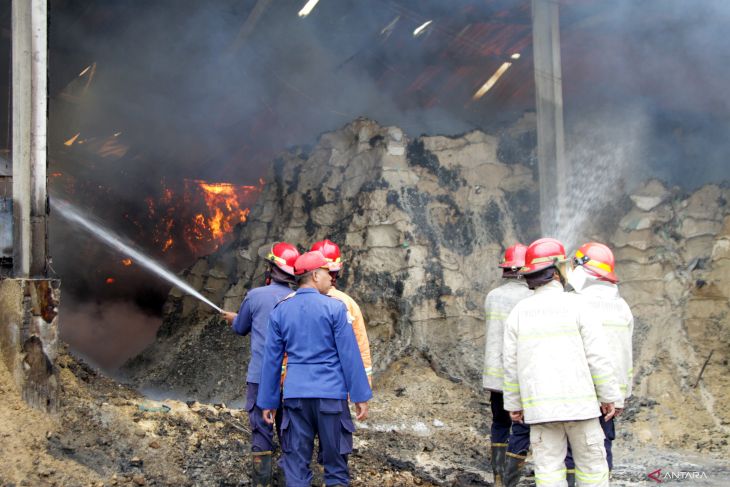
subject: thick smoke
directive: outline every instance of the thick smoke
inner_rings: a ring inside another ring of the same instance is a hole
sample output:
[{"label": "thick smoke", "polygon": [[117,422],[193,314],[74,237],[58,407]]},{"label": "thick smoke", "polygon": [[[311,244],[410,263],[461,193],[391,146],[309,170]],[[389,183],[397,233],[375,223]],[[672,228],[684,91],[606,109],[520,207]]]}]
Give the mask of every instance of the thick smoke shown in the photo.
[{"label": "thick smoke", "polygon": [[[72,175],[84,189],[68,199],[102,217],[119,233],[145,236],[151,229],[132,227],[122,216],[145,212],[145,197],[159,195],[162,185],[192,178],[254,185],[280,150],[294,144],[312,145],[321,132],[333,130],[361,115],[402,127],[410,134],[457,134],[477,127],[494,133],[534,105],[530,47],[519,34],[480,36],[484,23],[529,26],[529,1],[372,0],[367,2],[323,0],[306,19],[296,16],[304,1],[270,2],[255,25],[246,23],[257,1],[162,0],[153,2],[52,2],[50,10],[50,170]],[[558,235],[572,243],[588,216],[649,176],[689,188],[730,178],[726,80],[730,78],[730,51],[725,32],[730,20],[730,2],[719,0],[620,0],[612,2],[561,2],[562,51],[567,155],[574,168]],[[111,264],[118,267],[120,259],[88,242],[79,245],[75,230],[56,220],[50,243],[55,266],[73,300],[132,298],[149,312],[159,312],[165,286],[135,274],[113,287],[102,284]],[[482,102],[471,102],[471,95],[517,45],[522,45],[520,58]],[[429,19],[434,23],[416,38],[412,31]],[[87,145],[63,145],[78,132]],[[93,76],[79,73],[93,64]],[[497,103],[503,94],[510,102]]]},{"label": "thick smoke", "polygon": [[[95,61],[96,75],[78,104],[68,107],[78,122],[56,130],[57,143],[76,133],[106,135],[122,131],[124,141],[145,157],[144,172],[149,182],[157,182],[151,175],[183,174],[189,177],[221,178],[242,183],[255,183],[272,153],[292,144],[312,144],[319,133],[336,128],[362,115],[387,123],[399,124],[414,133],[458,133],[472,128],[474,124],[448,112],[454,107],[422,108],[417,99],[407,100],[380,84],[381,64],[390,65],[397,76],[413,79],[426,65],[450,62],[426,58],[434,53],[427,48],[415,59],[413,46],[399,46],[395,38],[380,33],[397,16],[396,28],[410,32],[432,15],[445,16],[444,2],[404,2],[405,8],[389,1],[359,2],[322,2],[306,19],[297,17],[298,2],[271,2],[247,38],[238,39],[254,2],[228,1],[217,2],[161,1],[142,4],[92,5],[80,19],[72,19],[64,12],[52,12],[63,45],[78,50],[75,73]],[[62,91],[73,73],[56,79],[55,89]],[[411,41],[428,46],[429,31]],[[62,109],[53,119],[67,121],[67,111]],[[101,15],[104,30],[97,24]]]},{"label": "thick smoke", "polygon": [[141,352],[154,338],[160,323],[159,318],[145,313],[132,303],[108,301],[101,303],[77,303],[63,297],[59,317],[61,338],[75,350],[79,351],[91,363],[107,369],[115,369],[122,365],[128,358]]}]

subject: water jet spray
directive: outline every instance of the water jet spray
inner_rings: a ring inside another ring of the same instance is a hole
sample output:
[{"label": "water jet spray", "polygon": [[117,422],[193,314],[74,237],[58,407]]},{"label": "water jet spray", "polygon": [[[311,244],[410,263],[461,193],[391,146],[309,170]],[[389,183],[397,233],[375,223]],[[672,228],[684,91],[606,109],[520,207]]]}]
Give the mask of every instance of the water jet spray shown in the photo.
[{"label": "water jet spray", "polygon": [[132,258],[143,267],[177,287],[181,290],[205,303],[219,312],[223,312],[221,308],[216,305],[187,283],[156,261],[130,245],[123,242],[122,238],[111,231],[92,221],[92,217],[85,215],[77,208],[67,201],[54,197],[51,201],[51,206],[70,222],[78,225],[109,246]]}]

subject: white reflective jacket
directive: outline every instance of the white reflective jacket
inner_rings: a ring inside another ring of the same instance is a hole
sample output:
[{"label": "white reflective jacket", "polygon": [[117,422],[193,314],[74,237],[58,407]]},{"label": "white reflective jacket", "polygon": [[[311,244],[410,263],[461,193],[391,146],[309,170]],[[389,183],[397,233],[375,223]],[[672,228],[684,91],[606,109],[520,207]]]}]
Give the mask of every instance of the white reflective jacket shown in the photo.
[{"label": "white reflective jacket", "polygon": [[590,280],[577,292],[586,302],[589,309],[599,317],[602,323],[617,381],[623,396],[621,400],[616,402],[616,407],[624,408],[624,401],[632,394],[633,371],[632,338],[634,326],[633,316],[627,303],[620,297],[617,285],[606,281]]},{"label": "white reflective jacket", "polygon": [[502,392],[503,388],[503,355],[502,351],[504,339],[504,325],[510,312],[518,302],[534,293],[528,287],[525,281],[516,279],[508,279],[506,283],[489,292],[485,300],[486,324],[486,336],[485,355],[483,375],[483,387],[490,390]]},{"label": "white reflective jacket", "polygon": [[553,281],[536,289],[535,294],[520,301],[511,312],[507,320],[504,338],[504,409],[508,411],[524,411],[524,421],[529,424],[548,422],[582,420],[598,417],[600,413],[600,402],[618,402],[622,397],[614,373],[601,321],[584,306],[585,302],[579,295],[564,292],[561,283]]}]

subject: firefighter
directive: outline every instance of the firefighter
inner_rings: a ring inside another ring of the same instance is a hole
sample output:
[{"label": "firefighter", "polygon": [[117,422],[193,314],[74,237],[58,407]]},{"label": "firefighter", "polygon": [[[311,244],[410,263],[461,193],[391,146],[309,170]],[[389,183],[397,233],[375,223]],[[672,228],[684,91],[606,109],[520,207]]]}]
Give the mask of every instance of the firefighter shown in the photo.
[{"label": "firefighter", "polygon": [[242,303],[238,313],[223,311],[222,316],[232,327],[234,332],[240,335],[251,334],[251,356],[246,377],[247,387],[246,403],[245,407],[248,412],[252,438],[252,480],[254,486],[271,486],[273,441],[274,436],[273,427],[262,420],[262,410],[255,405],[258,392],[266,333],[269,315],[275,304],[292,292],[290,287],[294,282],[294,271],[293,266],[300,253],[294,245],[283,241],[262,247],[261,255],[267,260],[266,285],[249,291]]},{"label": "firefighter", "polygon": [[[576,251],[573,261],[573,270],[568,281],[573,289],[601,319],[616,376],[622,396],[616,403],[616,418],[620,415],[624,408],[626,399],[631,395],[633,374],[632,339],[634,324],[633,316],[627,303],[620,297],[617,284],[618,279],[615,273],[615,260],[612,252],[605,244],[590,242],[583,245]],[[613,418],[606,421],[599,417],[600,423],[605,435],[604,443],[609,471],[613,469],[612,442],[615,438],[615,427]],[[569,485],[575,485],[575,467],[571,450],[569,448],[566,464]]]},{"label": "firefighter", "polygon": [[348,396],[355,404],[357,420],[366,420],[368,413],[368,401],[372,395],[355,337],[347,316],[347,309],[343,303],[326,295],[332,285],[326,258],[318,251],[304,253],[297,259],[294,268],[299,288],[296,293],[276,305],[270,316],[265,348],[261,380],[257,401],[266,422],[273,425],[276,411],[280,405],[281,369],[284,353],[288,356],[287,372],[283,387],[282,457],[279,463],[285,473],[287,485],[292,487],[309,486],[312,480],[310,465],[315,435],[319,437],[325,474],[324,478],[326,485],[349,485],[348,456],[352,449],[352,435],[354,428],[348,405]]},{"label": "firefighter", "polygon": [[507,486],[512,487],[518,483],[521,472],[521,466],[524,462],[529,448],[529,427],[522,423],[512,423],[509,413],[503,408],[503,358],[502,349],[504,337],[504,322],[515,304],[533,293],[517,271],[524,266],[524,258],[527,247],[519,243],[506,249],[501,262],[503,284],[489,292],[485,300],[486,324],[486,339],[485,362],[483,376],[483,387],[490,391],[490,400],[492,416],[491,437],[491,460],[495,487]]},{"label": "firefighter", "polygon": [[344,303],[348,311],[348,319],[350,319],[357,341],[362,361],[365,367],[369,382],[372,388],[372,362],[369,341],[362,312],[358,304],[347,294],[336,288],[337,279],[343,267],[340,250],[339,246],[330,240],[326,239],[312,244],[311,251],[320,251],[328,262],[327,266],[332,278],[332,286],[327,295],[336,298]]},{"label": "firefighter", "polygon": [[602,413],[607,421],[615,415],[614,403],[623,398],[616,380],[601,321],[573,293],[564,293],[566,260],[563,244],[554,239],[544,238],[531,243],[527,250],[524,267],[520,271],[535,294],[518,302],[507,319],[504,342],[504,406],[513,420],[531,425],[530,440],[535,466],[535,481],[540,486],[566,486],[565,460],[568,440],[572,446],[576,467],[576,478],[580,485],[608,486],[608,471],[603,433],[598,418]]}]

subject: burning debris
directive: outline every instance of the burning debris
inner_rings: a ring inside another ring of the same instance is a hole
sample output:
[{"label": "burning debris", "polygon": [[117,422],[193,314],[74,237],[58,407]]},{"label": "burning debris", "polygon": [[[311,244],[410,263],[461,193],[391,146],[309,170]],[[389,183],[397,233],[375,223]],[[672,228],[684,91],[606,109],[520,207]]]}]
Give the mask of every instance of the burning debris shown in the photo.
[{"label": "burning debris", "polygon": [[[518,238],[513,225],[517,193],[529,194],[534,183],[532,170],[519,163],[507,165],[497,159],[498,138],[477,131],[458,138],[425,137],[410,141],[398,127],[383,127],[370,120],[359,119],[340,130],[323,135],[309,156],[295,149],[281,157],[267,177],[266,185],[237,237],[238,248],[221,250],[195,264],[186,274],[186,278],[206,291],[206,296],[226,309],[238,308],[246,289],[257,285],[263,273],[258,261],[250,259],[267,240],[286,240],[304,245],[326,237],[348,242],[346,259],[352,263],[343,278],[346,291],[355,293],[371,327],[368,331],[377,359],[376,370],[382,370],[409,345],[427,348],[429,357],[450,376],[472,377],[481,359],[473,348],[475,337],[482,333],[481,304],[486,294],[489,277],[483,275],[487,260],[498,252],[505,241]],[[241,395],[244,384],[233,379],[240,370],[239,344],[222,334],[216,322],[196,313],[197,303],[176,294],[166,306],[176,313],[166,316],[162,329],[175,328],[161,340],[177,340],[185,336],[186,326],[202,327],[200,339],[221,353],[215,358],[190,348],[189,342],[171,344],[164,357],[142,358],[140,363],[153,363],[151,370],[135,370],[141,379],[160,387],[167,386],[197,391],[198,396],[228,399]],[[449,316],[461,316],[457,343],[439,334]],[[170,375],[190,367],[196,368],[191,374]],[[198,315],[206,318],[204,323],[192,325]],[[531,204],[524,195],[519,204]],[[155,356],[156,346],[146,352]],[[221,377],[210,378],[211,370]]]},{"label": "burning debris", "polygon": [[[263,186],[263,179],[256,185],[237,185],[226,182],[211,182],[203,180],[184,179],[179,184],[162,180],[154,195],[143,198],[144,212],[134,211],[134,207],[130,207],[121,215],[131,226],[121,231],[131,233],[134,239],[144,246],[158,249],[161,253],[169,255],[172,264],[189,262],[196,257],[210,253],[229,241],[236,225],[246,222],[250,205],[255,201]],[[56,172],[52,174],[51,186],[60,194],[73,201],[81,196],[105,199],[111,198],[110,188],[71,176],[67,173]],[[110,204],[110,209],[119,208]]]},{"label": "burning debris", "polygon": [[252,193],[260,192],[264,182],[261,178],[258,186],[236,186],[230,183],[211,183],[200,180],[186,181],[186,186],[194,184],[202,191],[208,210],[207,215],[200,213],[195,216],[196,227],[195,238],[199,240],[207,238],[202,234],[201,228],[206,230],[209,235],[209,240],[218,244],[213,250],[217,248],[231,232],[237,224],[245,222],[250,210],[246,207],[242,207],[242,203],[248,199]]},{"label": "burning debris", "polygon": [[[422,356],[441,379],[469,388],[481,370],[483,330],[482,302],[496,275],[492,276],[486,260],[494,261],[505,243],[535,235],[538,223],[526,221],[536,203],[530,200],[533,172],[517,160],[505,165],[496,155],[511,143],[476,131],[457,138],[425,137],[410,141],[397,127],[383,127],[362,118],[336,132],[323,134],[318,145],[306,156],[294,149],[276,163],[261,196],[238,235],[239,248],[219,251],[188,269],[186,276],[206,290],[208,298],[229,308],[239,304],[246,289],[257,285],[262,276],[258,263],[249,259],[259,245],[275,236],[304,244],[327,235],[344,240],[349,272],[341,278],[343,288],[360,302],[366,317],[376,371],[399,366],[403,356]],[[692,432],[693,416],[706,425],[725,422],[727,410],[721,401],[705,401],[706,397],[724,398],[721,361],[716,350],[702,378],[713,383],[691,390],[709,350],[699,331],[702,305],[712,304],[712,336],[725,336],[722,319],[728,312],[722,285],[727,253],[728,189],[711,185],[686,198],[652,182],[631,197],[639,208],[605,208],[595,216],[607,224],[604,239],[616,249],[623,295],[637,311],[637,380],[641,385],[627,410],[624,442],[679,447],[683,439],[698,436],[683,429],[671,433],[678,420],[656,420],[651,404],[667,404]],[[192,300],[174,291],[169,298],[166,318],[155,345],[129,364],[128,370],[143,384],[187,390],[198,397],[235,398],[243,395],[240,373],[241,346]],[[686,362],[687,349],[693,349],[690,379],[672,394],[694,404],[686,413],[658,393],[651,371],[659,371],[656,380],[668,387],[675,367]],[[448,453],[425,453],[421,441],[400,432],[398,446],[388,453],[404,464],[419,464]],[[686,323],[693,335],[683,335],[681,321],[652,325],[671,308],[670,316],[683,316],[678,307],[687,302],[693,306]],[[723,451],[727,435],[718,429],[706,442],[713,451]],[[422,425],[398,425],[421,436],[425,425],[436,424],[438,416],[421,420]],[[510,135],[522,141],[531,124],[519,123]],[[442,482],[452,478],[453,471],[433,469],[433,479]],[[641,475],[626,467],[618,467],[623,479],[640,479]],[[387,371],[382,377],[389,377],[396,398],[404,386]],[[672,330],[676,339],[666,344],[656,330]],[[460,467],[475,472],[480,470],[476,456]],[[663,348],[660,361],[646,346]],[[369,443],[382,441],[369,431],[365,434]],[[647,431],[645,424],[661,425],[661,430]]]},{"label": "burning debris", "polygon": [[[150,112],[164,115],[148,138],[163,149],[147,155],[112,126],[93,135],[83,125],[75,136],[57,142],[60,150],[90,153],[94,159],[53,174],[58,188],[100,207],[100,212],[124,213],[129,233],[173,263],[198,261],[185,275],[215,303],[239,301],[246,290],[261,277],[251,251],[264,240],[276,236],[303,243],[328,234],[346,243],[353,265],[343,282],[362,298],[382,360],[380,367],[399,363],[404,355],[418,355],[466,398],[477,360],[471,347],[480,340],[480,300],[494,277],[485,267],[504,243],[533,236],[534,156],[507,162],[499,138],[469,129],[486,126],[503,105],[518,112],[534,100],[529,84],[511,82],[530,71],[516,61],[531,58],[525,8],[489,12],[489,22],[479,18],[480,11],[458,8],[458,15],[415,17],[396,5],[399,15],[373,8],[376,26],[355,53],[325,48],[337,44],[330,35],[288,51],[322,52],[323,63],[313,55],[307,64],[279,58],[290,24],[253,36],[247,31],[252,48],[270,43],[277,55],[274,60],[261,59],[262,70],[276,73],[232,102],[224,85],[222,96],[194,74],[182,90],[193,95],[179,106],[193,112],[201,99],[218,120],[203,122],[213,128],[199,153],[230,144],[206,159],[250,165],[249,148],[260,156],[267,150],[257,136],[309,140],[309,131],[330,129],[353,111],[420,126],[436,123],[438,133],[466,133],[457,137],[423,137],[411,141],[400,129],[359,121],[337,134],[326,134],[314,150],[295,149],[274,163],[265,187],[192,179],[231,180],[224,173],[200,174],[195,170],[205,158],[190,156],[182,163],[165,142],[165,135],[198,132],[175,122],[174,109],[164,105]],[[638,229],[623,228],[625,267],[652,276],[626,286],[638,296],[647,289],[663,294],[660,305],[671,310],[680,305],[696,306],[686,339],[682,323],[670,323],[682,346],[691,348],[709,321],[721,337],[726,310],[719,284],[728,246],[725,237],[706,254],[713,235],[698,233],[727,223],[718,218],[690,218],[672,203],[662,203],[662,212],[683,220],[680,225],[650,223],[652,232],[633,234],[656,216],[642,215]],[[172,350],[162,360],[169,371],[139,369],[153,382],[169,384],[181,378],[164,375],[190,370],[187,387],[196,395],[235,394],[226,382],[210,380],[212,367],[197,355],[222,349],[223,377],[234,372],[240,347],[225,343],[215,322],[201,320],[200,305],[173,291],[160,339]],[[403,456],[403,441],[383,459],[402,471],[431,461],[434,482],[485,483],[478,464],[480,436],[472,428],[467,477],[432,464],[445,460],[432,452],[435,446],[408,438],[412,448]],[[665,386],[684,373],[688,362],[669,344],[657,361],[643,360],[642,378],[655,366],[662,373],[660,381],[645,384],[645,390]],[[711,403],[694,428],[723,428],[725,409],[713,406],[716,389],[700,387],[703,397],[693,396],[701,409]],[[93,62],[58,97],[81,104],[103,79],[90,86],[97,66]],[[318,68],[346,58],[335,70],[337,77],[350,81],[354,65],[357,75],[354,92],[322,82]],[[424,432],[446,425],[437,417],[390,429]],[[650,262],[636,262],[635,242],[655,250],[653,238],[662,242]],[[136,272],[141,260],[115,257],[107,260],[127,274]],[[696,387],[707,365],[705,380],[717,380],[711,350],[695,383]],[[298,23],[317,31],[317,18],[326,18],[323,6],[318,14]],[[193,63],[201,73],[219,72],[220,64]],[[308,0],[297,15],[310,16],[319,0]],[[171,179],[170,173],[186,163],[188,179]],[[591,17],[573,16],[569,25],[583,26],[591,24]],[[646,320],[662,311],[653,301],[644,310]],[[156,56],[139,53],[139,65],[155,65]],[[586,82],[602,89],[610,76],[596,76]],[[142,469],[143,462],[135,455],[122,468]],[[232,151],[230,140],[238,141],[242,132],[251,140]],[[699,310],[709,299],[714,312],[710,319]],[[346,109],[337,102],[320,104],[322,93],[329,99],[346,100]],[[723,436],[713,437],[711,447],[722,449]],[[274,92],[285,111],[268,103]],[[686,294],[694,284],[700,305]],[[159,101],[139,89],[139,100]],[[139,167],[158,165],[168,168],[147,172]],[[293,100],[310,108],[290,111]],[[373,433],[365,441],[390,441]],[[219,78],[241,81],[233,71]],[[675,394],[686,393],[683,377]],[[591,73],[582,66],[566,73]],[[641,430],[638,435],[651,439],[654,432]],[[88,62],[74,63],[73,75]],[[98,284],[108,269],[97,269]],[[699,352],[689,357],[690,367],[696,363]],[[662,345],[657,335],[647,342]],[[64,445],[74,454],[79,445]],[[115,284],[117,277],[106,277],[107,284]],[[185,340],[194,328],[196,340]],[[344,15],[339,25],[352,25]],[[375,115],[370,107],[386,107]],[[650,414],[644,420],[661,423]],[[440,438],[453,443],[455,435]],[[404,394],[402,383],[393,386]]]}]

